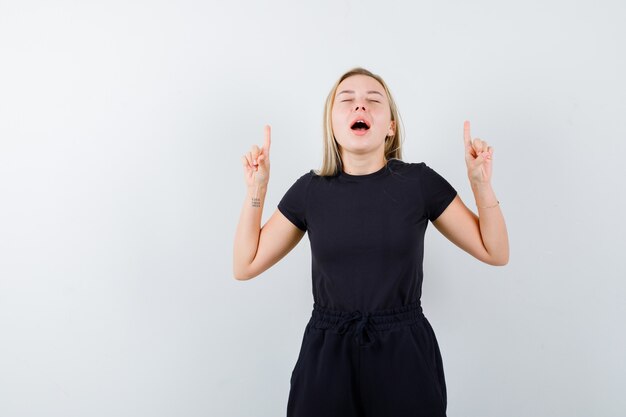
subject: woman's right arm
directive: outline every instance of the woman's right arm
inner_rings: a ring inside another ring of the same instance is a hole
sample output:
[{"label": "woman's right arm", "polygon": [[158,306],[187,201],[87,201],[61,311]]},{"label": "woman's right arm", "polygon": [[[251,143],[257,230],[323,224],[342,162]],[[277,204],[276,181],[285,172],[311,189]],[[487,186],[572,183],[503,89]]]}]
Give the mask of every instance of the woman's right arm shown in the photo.
[{"label": "woman's right arm", "polygon": [[263,148],[259,149],[256,145],[242,158],[245,174],[247,193],[241,213],[235,236],[233,256],[233,277],[238,280],[248,280],[257,276],[275,264],[292,250],[306,233],[294,225],[277,209],[261,229],[260,225],[269,179],[269,154],[271,141],[270,134],[270,126],[265,126],[265,142]]}]

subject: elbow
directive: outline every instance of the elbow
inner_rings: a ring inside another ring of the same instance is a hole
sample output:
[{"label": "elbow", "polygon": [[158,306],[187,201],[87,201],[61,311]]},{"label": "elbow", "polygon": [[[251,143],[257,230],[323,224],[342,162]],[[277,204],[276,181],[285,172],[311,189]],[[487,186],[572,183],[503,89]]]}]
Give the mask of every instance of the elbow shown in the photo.
[{"label": "elbow", "polygon": [[245,281],[251,278],[250,269],[250,264],[243,259],[237,256],[237,252],[235,252],[232,259],[232,274],[234,279],[238,281]]},{"label": "elbow", "polygon": [[238,281],[245,281],[246,279],[246,277],[235,272],[233,272],[233,278]]},{"label": "elbow", "polygon": [[493,266],[503,266],[507,265],[509,261],[509,257],[508,252],[506,255],[499,258],[494,258],[490,259],[487,263]]},{"label": "elbow", "polygon": [[233,265],[233,278],[238,281],[245,281],[250,279],[251,277],[246,268],[240,267],[242,266]]},{"label": "elbow", "polygon": [[238,281],[246,281],[252,278],[253,277],[243,271],[237,270],[233,270],[233,278]]},{"label": "elbow", "polygon": [[508,251],[502,253],[492,254],[485,250],[482,254],[474,256],[484,263],[493,266],[504,266],[508,264],[509,260],[509,255]]},{"label": "elbow", "polygon": [[233,270],[233,278],[238,281],[246,281],[251,279],[257,276],[258,274],[253,273],[250,267],[234,267]]}]

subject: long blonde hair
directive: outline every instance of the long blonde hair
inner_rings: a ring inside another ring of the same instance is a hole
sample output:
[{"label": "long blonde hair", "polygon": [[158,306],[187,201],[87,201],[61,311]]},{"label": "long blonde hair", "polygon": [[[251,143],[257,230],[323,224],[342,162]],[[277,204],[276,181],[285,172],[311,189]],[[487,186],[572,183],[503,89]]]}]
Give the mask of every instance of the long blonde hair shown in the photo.
[{"label": "long blonde hair", "polygon": [[390,107],[391,115],[391,120],[396,122],[394,134],[385,138],[384,157],[386,162],[390,159],[401,159],[402,131],[400,126],[401,122],[400,116],[394,100],[387,85],[381,77],[361,67],[356,67],[343,74],[336,82],[332,88],[325,102],[323,122],[323,146],[324,144],[322,167],[318,171],[313,170],[314,173],[321,176],[333,176],[340,173],[342,164],[337,142],[334,136],[332,128],[332,109],[337,88],[342,81],[351,76],[356,75],[366,75],[378,81],[383,87],[387,95]]}]

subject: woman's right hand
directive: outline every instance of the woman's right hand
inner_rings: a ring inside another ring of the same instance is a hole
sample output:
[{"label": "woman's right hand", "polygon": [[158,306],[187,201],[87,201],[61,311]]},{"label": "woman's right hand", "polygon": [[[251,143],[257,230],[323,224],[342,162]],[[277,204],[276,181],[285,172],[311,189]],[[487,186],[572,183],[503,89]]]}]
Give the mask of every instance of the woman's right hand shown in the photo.
[{"label": "woman's right hand", "polygon": [[265,125],[265,141],[263,147],[259,149],[258,145],[252,145],[251,149],[248,153],[241,157],[244,169],[244,176],[246,184],[249,188],[262,186],[267,187],[269,181],[270,167],[270,159],[271,129],[269,125]]}]

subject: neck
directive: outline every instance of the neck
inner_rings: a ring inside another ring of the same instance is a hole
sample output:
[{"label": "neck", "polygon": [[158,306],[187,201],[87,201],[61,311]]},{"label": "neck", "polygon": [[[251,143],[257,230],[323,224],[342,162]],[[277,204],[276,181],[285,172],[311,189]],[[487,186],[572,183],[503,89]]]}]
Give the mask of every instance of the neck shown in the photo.
[{"label": "neck", "polygon": [[379,171],[381,169],[384,167],[387,161],[383,156],[382,158],[370,159],[346,158],[342,158],[343,171],[351,175],[364,175]]}]

